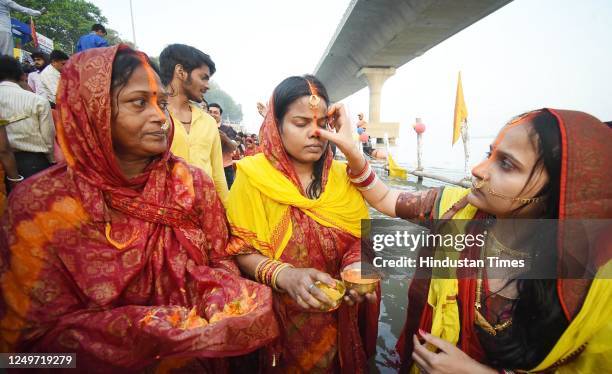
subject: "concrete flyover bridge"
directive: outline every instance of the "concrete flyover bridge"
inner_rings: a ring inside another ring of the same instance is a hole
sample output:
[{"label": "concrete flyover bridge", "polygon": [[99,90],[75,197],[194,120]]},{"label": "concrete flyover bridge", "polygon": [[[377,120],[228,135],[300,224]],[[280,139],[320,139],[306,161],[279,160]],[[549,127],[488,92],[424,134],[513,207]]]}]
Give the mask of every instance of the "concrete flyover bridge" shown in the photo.
[{"label": "concrete flyover bridge", "polygon": [[398,137],[400,123],[380,123],[380,101],[382,87],[387,78],[395,74],[396,69],[424,53],[441,42],[509,3],[512,0],[352,0],[338,26],[336,31],[315,70],[315,75],[326,85],[332,101],[340,101],[368,85],[369,89],[369,124],[368,131],[371,136],[381,139],[386,132],[391,140]]}]

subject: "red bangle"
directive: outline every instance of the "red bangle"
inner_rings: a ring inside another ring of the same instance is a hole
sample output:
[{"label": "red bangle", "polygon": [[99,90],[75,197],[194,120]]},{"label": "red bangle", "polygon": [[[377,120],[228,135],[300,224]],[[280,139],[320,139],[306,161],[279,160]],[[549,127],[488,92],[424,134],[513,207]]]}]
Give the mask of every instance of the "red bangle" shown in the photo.
[{"label": "red bangle", "polygon": [[267,269],[273,264],[273,260],[269,259],[266,259],[258,270],[259,270],[257,274],[256,275],[256,279],[261,283],[265,283],[265,276],[267,273]]},{"label": "red bangle", "polygon": [[274,261],[273,263],[268,270],[265,276],[265,284],[269,286],[273,285],[272,284],[272,277],[276,269],[280,264],[279,262]]},{"label": "red bangle", "polygon": [[375,175],[374,171],[371,171],[367,178],[362,182],[360,183],[356,183],[355,186],[359,188],[361,187],[365,187],[372,183],[375,177]]},{"label": "red bangle", "polygon": [[361,176],[367,169],[369,164],[367,160],[365,160],[365,164],[363,168],[360,172],[356,174],[352,174],[352,170],[348,167],[347,168],[347,174],[348,174],[350,178],[357,178]]}]

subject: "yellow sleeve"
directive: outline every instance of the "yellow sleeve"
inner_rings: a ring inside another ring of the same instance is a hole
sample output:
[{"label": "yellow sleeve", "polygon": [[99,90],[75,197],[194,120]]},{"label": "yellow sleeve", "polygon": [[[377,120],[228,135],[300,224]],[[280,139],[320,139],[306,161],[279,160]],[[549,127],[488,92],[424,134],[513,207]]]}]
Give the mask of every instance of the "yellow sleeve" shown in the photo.
[{"label": "yellow sleeve", "polygon": [[224,171],[220,137],[218,129],[215,127],[214,131],[215,131],[211,148],[211,153],[210,157],[212,170],[212,178],[219,196],[224,206],[227,207],[227,204],[229,196],[229,192]]}]

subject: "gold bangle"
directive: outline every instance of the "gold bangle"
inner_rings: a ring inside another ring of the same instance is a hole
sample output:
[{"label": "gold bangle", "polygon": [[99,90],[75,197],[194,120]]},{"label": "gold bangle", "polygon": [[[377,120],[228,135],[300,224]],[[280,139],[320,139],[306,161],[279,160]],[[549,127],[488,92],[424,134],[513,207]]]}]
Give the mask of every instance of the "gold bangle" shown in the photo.
[{"label": "gold bangle", "polygon": [[258,268],[256,274],[256,280],[260,283],[264,283],[264,276],[266,269],[266,268],[270,266],[273,260],[272,260],[268,258],[264,260],[258,265]]},{"label": "gold bangle", "polygon": [[261,276],[260,283],[265,284],[269,286],[266,281],[268,270],[274,265],[275,261],[270,259],[269,259],[265,265],[264,264],[261,270]]},{"label": "gold bangle", "polygon": [[257,264],[254,275],[254,277],[256,281],[261,283],[259,278],[259,274],[261,266],[269,260],[270,259],[265,259],[261,261]]},{"label": "gold bangle", "polygon": [[277,279],[281,271],[287,268],[293,268],[294,266],[290,264],[286,263],[284,263],[278,267],[275,271],[272,278],[272,285],[273,289],[279,292],[286,292],[277,287]]},{"label": "gold bangle", "polygon": [[279,290],[276,283],[278,275],[281,273],[279,272],[288,266],[284,263],[283,263],[277,267],[274,272],[272,276],[272,278],[271,285],[274,290],[279,291]]}]

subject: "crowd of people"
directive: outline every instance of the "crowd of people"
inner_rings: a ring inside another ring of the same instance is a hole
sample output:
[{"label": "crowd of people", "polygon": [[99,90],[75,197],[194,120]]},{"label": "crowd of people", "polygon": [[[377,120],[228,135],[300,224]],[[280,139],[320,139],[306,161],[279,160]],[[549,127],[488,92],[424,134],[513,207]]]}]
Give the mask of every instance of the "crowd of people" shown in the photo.
[{"label": "crowd of people", "polygon": [[[275,87],[268,105],[257,104],[263,119],[258,135],[241,133],[223,122],[223,107],[202,99],[217,68],[211,56],[187,44],[170,44],[160,53],[158,66],[145,54],[126,45],[100,46],[97,25],[72,57],[61,53],[33,56],[36,70],[26,77],[19,62],[10,56],[0,56],[0,163],[6,190],[0,191],[0,346],[3,352],[75,352],[79,372],[173,371],[194,372],[366,372],[376,351],[381,295],[380,287],[362,295],[351,288],[338,306],[322,286],[337,289],[343,271],[362,269],[362,222],[369,218],[367,204],[387,216],[418,222],[435,230],[432,219],[491,222],[486,242],[461,253],[467,258],[479,258],[494,250],[510,259],[531,257],[562,266],[567,259],[583,258],[592,278],[518,279],[512,274],[488,279],[486,270],[475,277],[437,278],[423,268],[410,283],[406,321],[397,348],[401,372],[454,373],[510,373],[516,371],[606,372],[612,368],[612,298],[610,230],[595,231],[595,246],[582,253],[567,244],[564,231],[547,239],[555,249],[526,246],[496,222],[508,218],[531,219],[608,219],[612,217],[611,177],[604,165],[612,156],[612,134],[605,124],[587,113],[547,108],[523,113],[502,126],[486,159],[473,168],[473,188],[445,186],[412,193],[392,188],[380,180],[354,141],[355,128],[342,104],[330,102],[324,83],[310,75],[287,77]],[[346,156],[346,163],[333,159],[332,142]],[[368,127],[361,114],[360,133]]]}]

